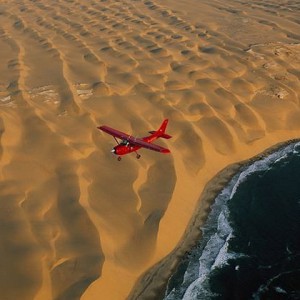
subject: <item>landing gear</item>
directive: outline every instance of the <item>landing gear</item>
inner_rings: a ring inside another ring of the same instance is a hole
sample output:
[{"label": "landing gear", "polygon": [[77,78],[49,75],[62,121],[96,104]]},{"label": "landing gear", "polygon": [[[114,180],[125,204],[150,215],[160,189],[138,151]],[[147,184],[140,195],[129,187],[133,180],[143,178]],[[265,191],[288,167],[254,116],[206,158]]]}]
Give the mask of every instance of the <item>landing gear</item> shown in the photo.
[{"label": "landing gear", "polygon": [[121,161],[121,157],[120,156],[116,159],[119,161]]},{"label": "landing gear", "polygon": [[136,158],[139,159],[140,159],[141,155],[140,155],[136,152],[135,151],[136,155]]}]

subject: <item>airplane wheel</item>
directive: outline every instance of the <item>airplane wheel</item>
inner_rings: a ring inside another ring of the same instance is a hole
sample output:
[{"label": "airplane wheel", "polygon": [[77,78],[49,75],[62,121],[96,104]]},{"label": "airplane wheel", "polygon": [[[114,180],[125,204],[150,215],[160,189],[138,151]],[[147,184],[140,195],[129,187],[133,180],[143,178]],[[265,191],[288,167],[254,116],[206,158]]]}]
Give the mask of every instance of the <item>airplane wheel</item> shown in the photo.
[{"label": "airplane wheel", "polygon": [[141,155],[138,154],[136,157],[138,159],[140,159]]},{"label": "airplane wheel", "polygon": [[121,157],[118,157],[118,161],[121,161]]}]

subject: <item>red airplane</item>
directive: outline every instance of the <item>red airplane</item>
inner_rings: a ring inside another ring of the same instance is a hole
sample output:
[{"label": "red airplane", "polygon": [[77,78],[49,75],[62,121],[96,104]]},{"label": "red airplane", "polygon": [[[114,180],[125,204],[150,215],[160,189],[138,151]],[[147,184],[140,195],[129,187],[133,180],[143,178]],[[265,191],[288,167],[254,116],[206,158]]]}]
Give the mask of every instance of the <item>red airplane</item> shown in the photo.
[{"label": "red airplane", "polygon": [[[118,156],[118,160],[121,161],[121,156],[135,151],[138,160],[141,156],[137,152],[140,148],[144,148],[163,153],[170,153],[170,150],[157,145],[151,143],[155,140],[159,138],[163,138],[168,139],[172,137],[165,133],[166,128],[168,123],[168,119],[165,119],[157,131],[150,131],[151,135],[146,137],[141,138],[137,138],[107,126],[101,126],[97,128],[113,136],[118,145],[113,148],[111,152]],[[117,138],[121,139],[120,144],[117,139]]]}]

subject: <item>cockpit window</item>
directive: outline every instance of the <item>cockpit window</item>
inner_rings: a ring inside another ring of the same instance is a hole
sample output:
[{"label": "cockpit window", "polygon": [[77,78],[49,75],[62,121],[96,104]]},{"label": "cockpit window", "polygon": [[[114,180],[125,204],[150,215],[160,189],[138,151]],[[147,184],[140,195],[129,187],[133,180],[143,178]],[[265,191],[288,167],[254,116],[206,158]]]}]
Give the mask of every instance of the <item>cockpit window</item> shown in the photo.
[{"label": "cockpit window", "polygon": [[130,143],[126,140],[122,140],[120,144],[121,145],[125,145],[125,146],[129,144]]}]

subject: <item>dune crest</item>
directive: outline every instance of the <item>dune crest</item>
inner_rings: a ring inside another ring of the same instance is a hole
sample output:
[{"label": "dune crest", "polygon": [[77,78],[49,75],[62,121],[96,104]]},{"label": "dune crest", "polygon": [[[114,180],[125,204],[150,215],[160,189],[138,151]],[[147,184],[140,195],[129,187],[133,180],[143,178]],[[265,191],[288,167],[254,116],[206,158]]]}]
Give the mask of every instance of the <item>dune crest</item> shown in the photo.
[{"label": "dune crest", "polygon": [[[274,144],[299,137],[300,121],[299,93],[300,87],[299,6],[289,1],[266,1],[251,3],[244,0],[214,1],[135,0],[113,1],[75,0],[45,1],[22,0],[18,1],[2,1],[0,5],[0,142],[1,267],[0,293],[7,299],[100,299],[130,299],[154,297],[158,287],[163,285],[176,260],[188,247],[173,251],[184,235],[197,206],[201,207],[200,219],[204,220],[209,207],[199,199],[207,183],[227,165],[252,157]],[[170,119],[168,130],[174,139],[157,141],[171,150],[171,155],[162,155],[141,149],[142,159],[137,161],[133,155],[125,157],[120,164],[110,152],[115,141],[95,128],[103,123],[139,137],[158,128],[164,118]],[[171,253],[158,273],[151,271],[145,278],[141,275]]]}]

